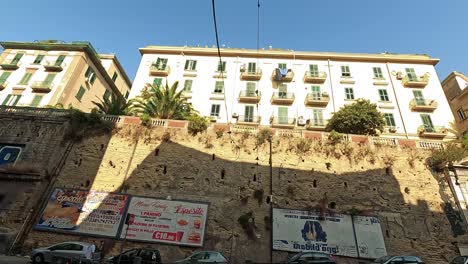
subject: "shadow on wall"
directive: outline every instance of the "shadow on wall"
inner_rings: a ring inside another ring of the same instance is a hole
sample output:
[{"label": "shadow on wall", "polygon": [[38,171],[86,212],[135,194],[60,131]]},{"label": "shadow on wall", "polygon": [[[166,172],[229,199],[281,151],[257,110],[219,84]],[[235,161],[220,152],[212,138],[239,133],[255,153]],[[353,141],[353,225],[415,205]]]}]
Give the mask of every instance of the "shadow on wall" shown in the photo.
[{"label": "shadow on wall", "polygon": [[[268,146],[265,144],[255,149],[253,136],[224,134],[217,139],[211,134],[192,137],[181,131],[147,130],[143,128],[129,126],[115,133],[108,146],[102,146],[101,141],[109,141],[109,137],[95,137],[75,146],[57,182],[57,187],[82,188],[84,182],[89,181],[95,190],[118,191],[132,195],[204,202],[210,203],[203,249],[222,251],[234,263],[241,263],[246,260],[264,262],[269,260],[269,239],[271,227],[270,206],[267,201],[270,185],[268,158]],[[341,156],[324,154],[325,145],[315,142],[310,149],[299,154],[294,150],[295,138],[277,138],[273,144],[273,190],[275,207],[370,215],[379,215],[388,254],[415,254],[421,256],[428,263],[444,263],[458,252],[454,243],[463,232],[457,232],[459,215],[453,209],[450,195],[445,193],[445,183],[428,171],[420,160],[413,168],[409,168],[404,149],[396,157],[396,149],[376,149],[360,160]],[[124,248],[151,247],[160,249],[164,262],[180,259],[197,249],[181,246],[128,242]],[[76,240],[77,237],[39,232],[31,232],[29,240],[41,245],[68,240]],[[110,239],[97,239],[81,236],[80,240],[93,241],[115,254],[119,253],[121,244]],[[253,228],[245,230],[239,223],[238,218],[252,211]],[[287,253],[274,251],[274,261],[286,260]],[[343,259],[347,263],[357,263],[356,259]],[[357,158],[359,148],[369,148],[366,146],[355,146]],[[392,163],[387,162],[388,157],[394,157]],[[107,210],[102,204],[97,210]],[[88,151],[89,156],[79,156]]]}]

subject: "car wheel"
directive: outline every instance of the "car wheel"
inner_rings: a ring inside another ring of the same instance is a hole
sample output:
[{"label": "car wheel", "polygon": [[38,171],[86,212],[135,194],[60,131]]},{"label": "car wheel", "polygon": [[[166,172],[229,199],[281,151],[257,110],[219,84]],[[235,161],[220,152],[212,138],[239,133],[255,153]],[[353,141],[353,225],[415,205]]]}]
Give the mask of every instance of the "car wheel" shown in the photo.
[{"label": "car wheel", "polygon": [[33,256],[33,263],[36,264],[40,264],[44,263],[44,256],[41,254],[35,254],[37,255]]}]

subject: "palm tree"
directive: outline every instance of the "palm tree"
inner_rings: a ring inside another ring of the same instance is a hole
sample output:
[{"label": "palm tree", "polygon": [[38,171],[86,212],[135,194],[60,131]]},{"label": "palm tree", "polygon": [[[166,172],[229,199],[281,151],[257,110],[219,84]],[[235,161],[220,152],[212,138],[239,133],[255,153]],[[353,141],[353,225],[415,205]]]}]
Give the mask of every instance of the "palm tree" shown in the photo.
[{"label": "palm tree", "polygon": [[154,118],[169,119],[187,119],[194,110],[192,107],[182,95],[182,91],[177,92],[178,82],[174,82],[170,87],[166,82],[166,85],[158,87],[153,86],[149,86],[149,88],[142,92],[142,95],[132,101],[131,111],[138,115],[147,115]]},{"label": "palm tree", "polygon": [[116,93],[111,93],[111,97],[104,97],[104,100],[99,99],[100,102],[91,101],[96,106],[99,113],[110,115],[126,115],[128,112],[131,103],[126,101],[126,100],[123,96],[115,94]]}]

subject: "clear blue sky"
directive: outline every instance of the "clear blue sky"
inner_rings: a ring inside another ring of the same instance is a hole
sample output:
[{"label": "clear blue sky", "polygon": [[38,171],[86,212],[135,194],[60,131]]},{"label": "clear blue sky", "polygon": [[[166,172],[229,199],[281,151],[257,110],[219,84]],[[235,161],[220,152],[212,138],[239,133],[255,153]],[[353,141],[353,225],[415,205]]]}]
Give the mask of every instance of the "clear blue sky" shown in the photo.
[{"label": "clear blue sky", "polygon": [[[450,72],[456,70],[468,74],[468,0],[321,0],[261,0],[260,17],[260,47],[286,48],[295,50],[380,53],[386,51],[396,53],[425,53],[441,59],[437,67],[441,80]],[[90,41],[99,53],[116,53],[131,79],[134,78],[140,59],[138,48],[148,45],[213,45],[215,41],[211,7],[211,0],[134,0],[130,1],[110,0],[82,0],[78,1],[56,0],[39,1],[35,0],[10,1],[2,6],[2,18],[0,34],[0,40],[9,41],[28,41],[54,39],[67,41],[80,40]],[[216,0],[217,15],[220,43],[230,47],[256,48],[257,13],[256,0]]]}]

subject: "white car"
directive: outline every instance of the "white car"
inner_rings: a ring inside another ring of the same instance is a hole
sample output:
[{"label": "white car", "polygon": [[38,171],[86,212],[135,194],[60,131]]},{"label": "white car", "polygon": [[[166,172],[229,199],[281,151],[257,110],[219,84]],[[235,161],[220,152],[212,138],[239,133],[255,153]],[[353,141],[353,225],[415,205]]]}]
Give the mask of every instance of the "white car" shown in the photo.
[{"label": "white car", "polygon": [[70,260],[81,261],[81,263],[99,263],[100,258],[100,254],[94,252],[96,247],[92,244],[84,242],[65,242],[57,244],[48,247],[44,247],[38,248],[33,250],[31,254],[32,261],[34,264],[51,263],[56,263],[60,261]]},{"label": "white car", "polygon": [[452,264],[467,264],[468,262],[468,256],[459,256],[455,258],[449,263]]},{"label": "white car", "polygon": [[190,256],[184,259],[174,262],[177,264],[185,264],[206,263],[210,263],[227,264],[228,262],[227,258],[223,256],[224,255],[220,253],[215,251],[200,251],[194,253]]}]

